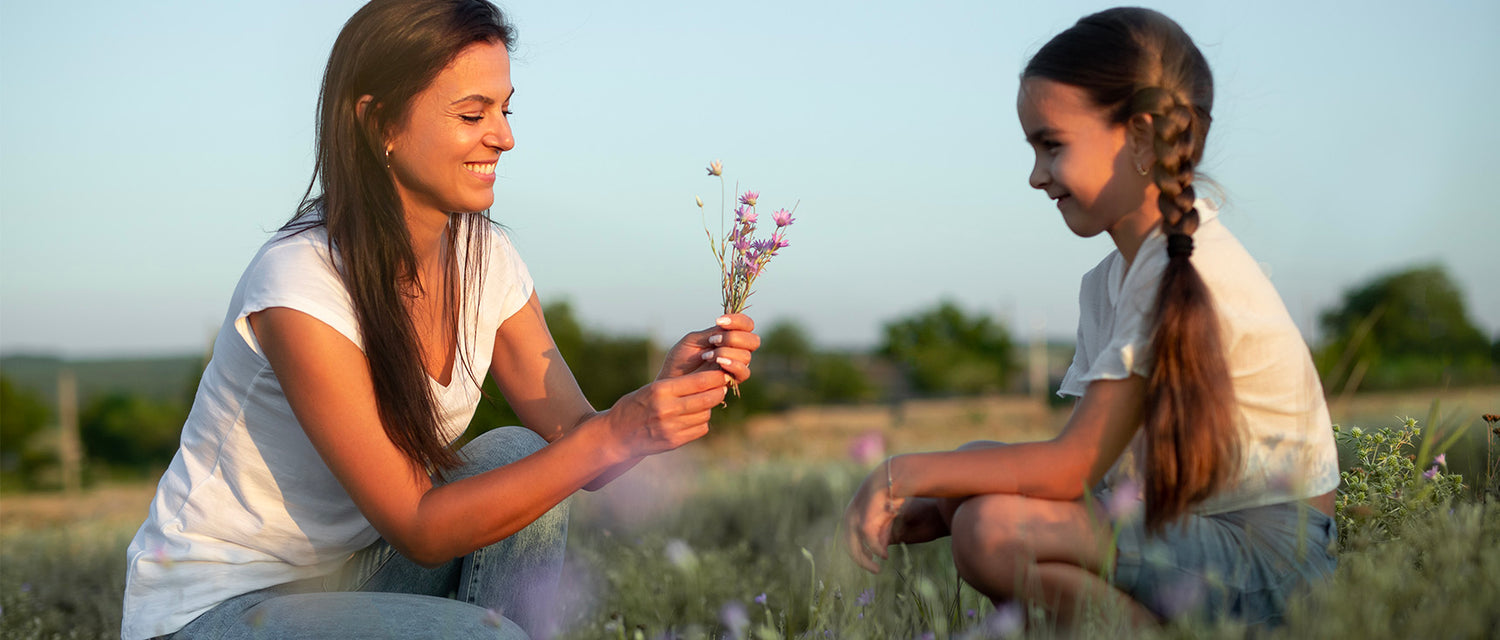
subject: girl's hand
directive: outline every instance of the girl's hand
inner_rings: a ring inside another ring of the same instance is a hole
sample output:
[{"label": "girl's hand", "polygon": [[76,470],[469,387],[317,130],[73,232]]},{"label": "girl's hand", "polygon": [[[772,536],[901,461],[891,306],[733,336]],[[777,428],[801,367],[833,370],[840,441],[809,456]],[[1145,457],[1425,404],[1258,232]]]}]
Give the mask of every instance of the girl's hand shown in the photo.
[{"label": "girl's hand", "polygon": [[889,494],[888,471],[889,459],[874,470],[859,487],[847,508],[844,516],[845,540],[851,556],[858,565],[873,573],[878,573],[881,568],[874,557],[887,558],[894,519],[904,506],[905,498],[894,498]]},{"label": "girl's hand", "polygon": [[894,518],[890,539],[891,543],[913,544],[927,542],[950,535],[950,525],[944,517],[940,498],[912,497],[905,500],[899,512]]},{"label": "girl's hand", "polygon": [[755,323],[748,316],[741,314],[726,314],[718,319],[715,327],[687,334],[669,350],[657,380],[664,380],[702,371],[722,371],[730,375],[736,383],[742,383],[750,377],[749,366],[753,352],[760,346],[760,337],[753,333]]},{"label": "girl's hand", "polygon": [[653,382],[621,398],[607,413],[613,432],[625,450],[624,459],[633,459],[671,450],[706,435],[712,408],[722,403],[727,389],[723,373],[716,369],[693,373]]}]

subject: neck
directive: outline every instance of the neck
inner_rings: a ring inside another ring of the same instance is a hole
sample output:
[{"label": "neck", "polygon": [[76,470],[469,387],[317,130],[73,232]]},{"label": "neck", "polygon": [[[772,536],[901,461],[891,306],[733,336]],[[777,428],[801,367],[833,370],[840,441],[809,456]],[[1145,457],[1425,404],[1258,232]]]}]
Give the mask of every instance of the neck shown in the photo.
[{"label": "neck", "polygon": [[1152,229],[1160,225],[1161,217],[1159,210],[1153,205],[1146,205],[1141,209],[1123,217],[1107,230],[1128,266],[1133,263],[1141,246]]},{"label": "neck", "polygon": [[405,219],[419,275],[424,274],[441,265],[445,256],[447,237],[447,227],[450,222],[449,216],[433,210],[415,210],[409,205],[406,209]]}]

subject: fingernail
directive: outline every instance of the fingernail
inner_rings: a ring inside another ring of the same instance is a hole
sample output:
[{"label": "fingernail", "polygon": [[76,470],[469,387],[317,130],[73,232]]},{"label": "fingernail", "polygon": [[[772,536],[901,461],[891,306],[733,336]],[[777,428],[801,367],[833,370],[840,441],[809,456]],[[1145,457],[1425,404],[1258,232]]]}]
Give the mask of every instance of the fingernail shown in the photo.
[{"label": "fingernail", "polygon": [[708,341],[713,345],[721,345],[723,341],[724,337],[722,334],[717,334],[710,337]]},{"label": "fingernail", "polygon": [[730,324],[731,320],[728,316],[720,316],[716,321],[717,326],[726,327]]},{"label": "fingernail", "polygon": [[726,357],[718,357],[716,360],[717,363],[722,366],[727,366],[731,364],[731,360]]},{"label": "fingernail", "polygon": [[728,374],[724,374],[725,384],[729,384],[733,382],[733,377]]},{"label": "fingernail", "polygon": [[701,358],[706,361],[714,359],[715,355],[713,351],[706,351],[702,354]]}]

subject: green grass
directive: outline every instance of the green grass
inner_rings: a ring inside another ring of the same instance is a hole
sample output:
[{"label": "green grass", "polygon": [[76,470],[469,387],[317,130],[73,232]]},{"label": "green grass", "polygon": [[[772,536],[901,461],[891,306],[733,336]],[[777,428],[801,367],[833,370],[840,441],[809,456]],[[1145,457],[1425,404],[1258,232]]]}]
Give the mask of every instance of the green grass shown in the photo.
[{"label": "green grass", "polygon": [[[743,610],[744,637],[849,638],[981,637],[992,608],[975,591],[959,585],[943,542],[895,550],[887,570],[874,577],[855,568],[836,541],[836,523],[860,473],[850,466],[766,466],[706,472],[678,508],[646,522],[629,523],[603,504],[606,496],[581,496],[574,505],[561,621],[572,638],[703,638],[731,636],[724,617]],[[1393,532],[1348,541],[1335,577],[1297,602],[1286,626],[1270,637],[1480,638],[1500,627],[1500,510],[1462,501],[1454,506],[1415,513]],[[132,532],[130,527],[73,526],[63,529],[5,533],[0,545],[0,638],[117,638],[124,575],[123,550]],[[1244,637],[1247,631],[1231,624],[1210,626],[1175,625],[1143,634],[1147,637]],[[1126,635],[1110,611],[1097,611],[1081,631],[1082,638]],[[1022,637],[1050,637],[1056,634],[1037,616]]]}]

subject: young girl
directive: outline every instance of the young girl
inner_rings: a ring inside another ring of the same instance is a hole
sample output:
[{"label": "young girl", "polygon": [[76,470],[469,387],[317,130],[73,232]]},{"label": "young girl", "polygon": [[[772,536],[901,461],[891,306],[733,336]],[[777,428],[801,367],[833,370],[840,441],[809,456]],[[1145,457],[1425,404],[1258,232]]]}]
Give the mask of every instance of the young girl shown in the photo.
[{"label": "young girl", "polygon": [[1067,624],[1087,602],[1118,606],[1140,623],[1193,613],[1274,623],[1282,617],[1289,592],[1305,581],[1328,574],[1334,568],[1332,494],[1338,482],[1336,454],[1322,390],[1305,344],[1269,281],[1204,200],[1196,200],[1194,181],[1211,120],[1212,80],[1204,57],[1177,24],[1153,10],[1124,8],[1087,16],[1045,45],[1025,67],[1017,102],[1021,125],[1036,158],[1029,182],[1054,200],[1068,228],[1081,237],[1107,232],[1117,248],[1082,279],[1077,352],[1060,392],[1079,398],[1066,427],[1051,441],[1018,444],[972,443],[952,452],[901,455],[888,460],[867,477],[846,511],[847,541],[855,561],[875,572],[890,543],[919,542],[950,534],[959,576],[998,603],[1013,599],[1042,605]]},{"label": "young girl", "polygon": [[[601,413],[590,407],[553,343],[526,268],[503,233],[487,220],[497,160],[515,145],[509,123],[511,29],[497,8],[483,0],[374,0],[351,17],[334,44],[323,82],[313,185],[322,187],[252,260],[233,295],[175,457],[129,550],[123,638],[472,637],[548,636],[545,606],[557,581],[566,530],[565,499],[579,488],[601,486],[645,456],[669,450],[702,436],[729,380],[744,381],[758,340],[744,315],[720,317],[715,328],[688,334],[670,350],[658,379]],[[458,452],[449,447],[473,416],[487,370],[525,425],[489,431]]]}]

